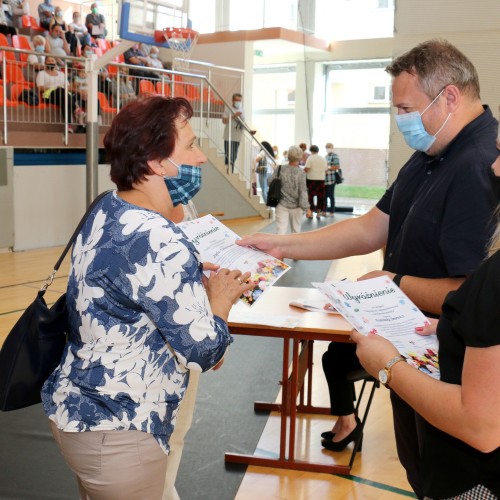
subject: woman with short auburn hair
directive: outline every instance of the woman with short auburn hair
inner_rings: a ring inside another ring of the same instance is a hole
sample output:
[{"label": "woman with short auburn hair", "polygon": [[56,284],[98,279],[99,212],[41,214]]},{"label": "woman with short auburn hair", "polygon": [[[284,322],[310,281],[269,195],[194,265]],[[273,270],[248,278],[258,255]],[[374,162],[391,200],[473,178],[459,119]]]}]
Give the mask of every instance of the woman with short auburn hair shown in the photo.
[{"label": "woman with short auburn hair", "polygon": [[[254,284],[246,282],[251,274],[201,263],[195,247],[175,223],[182,209],[200,188],[202,163],[206,161],[188,120],[193,115],[189,102],[180,98],[169,99],[158,96],[134,101],[125,106],[114,119],[104,141],[111,168],[111,175],[119,189],[101,198],[86,220],[74,244],[67,290],[69,321],[68,341],[60,364],[42,387],[42,401],[55,439],[69,467],[76,474],[81,498],[105,500],[124,499],[130,500],[161,499],[165,482],[169,444],[191,372],[202,372],[219,367],[232,339],[228,329],[227,318],[233,303]],[[211,272],[204,278],[203,270]]]}]

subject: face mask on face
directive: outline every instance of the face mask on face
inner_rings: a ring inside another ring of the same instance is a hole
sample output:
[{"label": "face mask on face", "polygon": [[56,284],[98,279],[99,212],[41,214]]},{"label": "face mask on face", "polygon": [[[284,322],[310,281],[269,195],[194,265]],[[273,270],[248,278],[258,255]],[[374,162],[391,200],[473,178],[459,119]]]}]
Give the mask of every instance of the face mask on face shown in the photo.
[{"label": "face mask on face", "polygon": [[333,153],[333,148],[326,148],[327,153]]},{"label": "face mask on face", "polygon": [[42,45],[38,45],[36,46],[35,47],[35,51],[43,53],[44,51],[44,46]]},{"label": "face mask on face", "polygon": [[417,111],[400,115],[395,115],[395,119],[400,132],[402,133],[407,144],[413,149],[424,152],[428,151],[435,141],[437,136],[444,127],[451,115],[450,113],[438,131],[433,135],[428,134],[423,124],[421,116],[431,107],[442,94],[445,90],[444,88],[429,105],[424,110],[421,114]]},{"label": "face mask on face", "polygon": [[238,110],[240,110],[242,107],[242,103],[241,101],[237,101],[233,103],[234,108]]},{"label": "face mask on face", "polygon": [[156,59],[157,59],[158,55],[157,53],[152,53],[150,54],[151,58]]},{"label": "face mask on face", "polygon": [[55,12],[55,16],[57,17],[61,17],[62,16],[62,12]]},{"label": "face mask on face", "polygon": [[56,65],[54,64],[46,64],[45,67],[47,70],[54,70],[56,67]]},{"label": "face mask on face", "polygon": [[91,10],[93,14],[97,14],[98,13],[98,9],[96,8],[95,8],[91,9]]},{"label": "face mask on face", "polygon": [[174,206],[181,204],[185,205],[197,194],[201,187],[201,168],[189,165],[178,165],[170,159],[168,159],[172,164],[178,168],[178,175],[174,177],[165,177],[164,179]]},{"label": "face mask on face", "polygon": [[93,52],[91,51],[85,51],[84,55],[86,56],[84,57],[90,58],[93,54]]}]

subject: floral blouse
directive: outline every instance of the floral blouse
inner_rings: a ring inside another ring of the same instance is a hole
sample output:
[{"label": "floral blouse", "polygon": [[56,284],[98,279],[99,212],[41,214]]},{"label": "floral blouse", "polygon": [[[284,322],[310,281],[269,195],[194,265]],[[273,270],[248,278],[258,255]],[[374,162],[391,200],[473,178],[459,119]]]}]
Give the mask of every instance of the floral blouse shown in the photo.
[{"label": "floral blouse", "polygon": [[214,366],[223,356],[232,339],[226,323],[219,317],[213,315],[202,280],[202,269],[196,250],[177,226],[157,213],[127,203],[113,192],[102,199],[87,220],[74,245],[67,291],[67,303],[69,315],[69,337],[60,365],[51,375],[42,388],[42,401],[46,413],[59,429],[70,432],[118,430],[138,430],[151,433],[165,452],[169,452],[168,441],[173,431],[176,415],[188,383],[189,370],[204,371]]}]

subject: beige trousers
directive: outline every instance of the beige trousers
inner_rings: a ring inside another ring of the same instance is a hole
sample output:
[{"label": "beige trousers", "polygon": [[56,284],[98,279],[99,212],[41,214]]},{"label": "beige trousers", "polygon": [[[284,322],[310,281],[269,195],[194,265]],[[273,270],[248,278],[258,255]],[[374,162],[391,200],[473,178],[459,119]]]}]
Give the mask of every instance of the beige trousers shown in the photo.
[{"label": "beige trousers", "polygon": [[289,209],[282,206],[279,203],[275,210],[276,224],[276,230],[277,234],[286,234],[288,231],[290,225],[291,227],[291,233],[301,233],[301,223],[302,225],[304,211],[300,208]]},{"label": "beige trousers", "polygon": [[54,423],[50,421],[52,433],[67,464],[77,477],[81,500],[115,500],[119,499],[136,500],[161,500],[167,465],[167,456],[150,433],[129,430],[117,431],[64,432],[59,430]]},{"label": "beige trousers", "polygon": [[174,431],[169,441],[170,451],[167,462],[167,468],[164,488],[162,500],[181,500],[175,488],[175,483],[181,459],[185,437],[191,425],[194,411],[200,372],[191,371],[188,387],[180,406],[177,416]]}]

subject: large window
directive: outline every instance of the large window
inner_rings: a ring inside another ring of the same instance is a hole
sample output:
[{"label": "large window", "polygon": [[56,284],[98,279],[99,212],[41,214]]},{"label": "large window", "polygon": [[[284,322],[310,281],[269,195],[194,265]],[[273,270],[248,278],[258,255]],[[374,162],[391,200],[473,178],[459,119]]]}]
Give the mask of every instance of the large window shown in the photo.
[{"label": "large window", "polygon": [[389,64],[390,60],[367,60],[363,61],[350,61],[325,65],[325,105],[321,128],[323,141],[333,142],[341,157],[347,183],[356,185],[385,186],[387,177],[387,161],[390,125],[390,76],[385,71],[385,67]]},{"label": "large window", "polygon": [[272,66],[255,68],[253,78],[253,124],[258,131],[259,138],[279,147],[280,153],[294,143],[295,129],[295,99],[296,77],[295,65],[274,65]]}]

